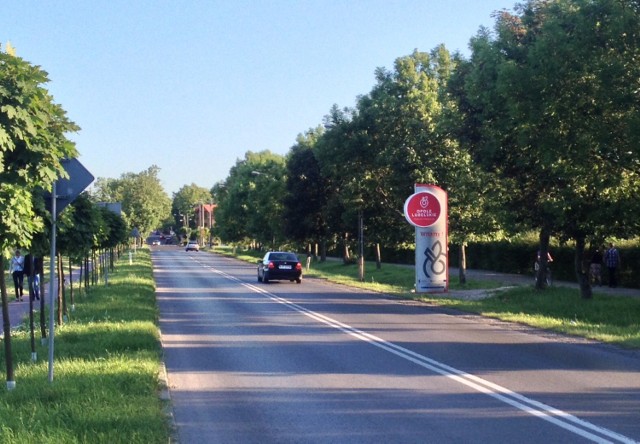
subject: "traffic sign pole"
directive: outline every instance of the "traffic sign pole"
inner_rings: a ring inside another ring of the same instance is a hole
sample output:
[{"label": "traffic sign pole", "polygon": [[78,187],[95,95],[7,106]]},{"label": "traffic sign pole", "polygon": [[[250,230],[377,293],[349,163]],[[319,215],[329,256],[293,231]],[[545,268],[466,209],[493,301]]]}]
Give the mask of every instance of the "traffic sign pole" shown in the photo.
[{"label": "traffic sign pole", "polygon": [[53,381],[54,367],[53,363],[54,353],[54,308],[55,304],[54,291],[55,272],[56,230],[56,222],[57,218],[56,205],[56,181],[54,181],[52,188],[51,210],[52,220],[51,240],[50,244],[51,250],[50,254],[49,287],[50,302],[49,311],[49,356],[48,379],[51,384]]},{"label": "traffic sign pole", "polygon": [[54,342],[55,320],[54,312],[56,297],[54,283],[56,279],[56,247],[57,215],[79,195],[94,179],[93,175],[75,158],[61,160],[62,165],[69,177],[68,179],[59,179],[53,182],[51,196],[45,193],[45,200],[51,199],[50,208],[51,206],[52,224],[51,239],[49,292],[50,296],[49,331],[49,366],[48,379],[51,384],[53,382],[54,368]]}]

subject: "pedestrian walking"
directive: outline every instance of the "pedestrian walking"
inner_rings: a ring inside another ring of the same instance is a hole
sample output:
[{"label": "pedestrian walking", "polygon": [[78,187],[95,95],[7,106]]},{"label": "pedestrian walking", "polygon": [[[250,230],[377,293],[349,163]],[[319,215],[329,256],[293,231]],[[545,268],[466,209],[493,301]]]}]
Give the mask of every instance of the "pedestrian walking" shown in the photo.
[{"label": "pedestrian walking", "polygon": [[30,254],[25,255],[24,269],[24,273],[27,277],[30,297],[32,301],[40,299],[40,275],[43,271],[43,267],[42,258],[34,257]]},{"label": "pedestrian walking", "polygon": [[[546,286],[552,286],[552,273],[550,265],[554,260],[550,252],[547,250],[546,259],[546,267],[544,275],[545,279]],[[542,259],[543,259],[540,249],[538,250],[536,255],[536,259],[534,265],[534,278],[537,283],[539,271],[541,270]]]},{"label": "pedestrian walking", "polygon": [[590,279],[591,285],[595,285],[602,286],[602,269],[603,255],[604,245],[602,249],[598,248],[594,249],[593,253],[591,257],[590,266]]},{"label": "pedestrian walking", "polygon": [[11,259],[10,268],[10,272],[13,278],[14,285],[15,291],[16,301],[22,301],[23,293],[24,266],[24,258],[21,254],[20,250],[16,249],[14,257]]},{"label": "pedestrian walking", "polygon": [[613,288],[617,287],[617,271],[619,267],[621,262],[620,255],[614,244],[611,242],[609,248],[605,254],[604,261],[609,273],[609,287]]}]

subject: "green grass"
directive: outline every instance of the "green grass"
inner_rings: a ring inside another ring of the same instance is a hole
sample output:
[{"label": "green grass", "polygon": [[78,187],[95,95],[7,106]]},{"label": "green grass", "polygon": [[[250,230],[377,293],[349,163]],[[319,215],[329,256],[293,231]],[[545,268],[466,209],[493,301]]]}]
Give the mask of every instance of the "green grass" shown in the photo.
[{"label": "green grass", "polygon": [[[414,288],[415,277],[413,268],[394,264],[384,264],[380,269],[376,268],[376,264],[372,262],[365,262],[365,278],[362,283],[359,279],[359,273],[358,266],[353,264],[344,265],[342,261],[326,261],[325,263],[313,262],[309,270],[305,274],[306,276],[323,278],[334,282],[381,292],[408,293]],[[488,289],[500,287],[501,283],[488,281],[470,281],[464,286],[453,284],[450,289]]]},{"label": "green grass", "polygon": [[500,319],[524,324],[557,332],[578,336],[616,345],[625,348],[640,349],[640,299],[628,297],[613,297],[595,292],[592,299],[586,300],[581,298],[578,290],[565,287],[555,287],[542,291],[537,291],[531,286],[522,286],[502,292],[492,297],[477,301],[458,300],[440,297],[423,299],[436,304]]},{"label": "green grass", "polygon": [[[147,250],[138,250],[134,263],[129,266],[128,259],[120,261],[115,273],[110,274],[108,287],[100,285],[91,288],[84,297],[76,293],[76,310],[70,315],[70,320],[55,330],[55,354],[53,383],[48,382],[48,347],[37,342],[38,362],[32,363],[28,331],[20,330],[12,335],[16,389],[8,391],[4,384],[0,398],[0,435],[2,443],[168,443],[171,431],[164,412],[165,406],[158,396],[161,353],[157,323],[158,316],[150,258]],[[0,375],[6,380],[4,353],[0,365]]]},{"label": "green grass", "polygon": [[[413,267],[385,264],[378,271],[374,263],[366,262],[365,267],[365,282],[359,282],[357,264],[344,265],[341,261],[313,262],[305,276],[319,277],[333,282],[385,293],[403,298],[419,300],[432,304],[499,319],[591,339],[631,349],[640,349],[640,298],[624,297],[615,297],[599,294],[594,287],[594,297],[589,300],[582,299],[577,289],[562,287],[553,287],[543,291],[534,290],[533,285],[517,287],[498,292],[494,296],[479,300],[454,299],[446,295],[432,295],[416,294],[412,292],[415,278]],[[506,285],[503,281],[478,281],[470,280],[464,285],[458,284],[454,276],[449,290],[458,291],[499,288]],[[253,262],[261,255],[251,252],[242,252],[234,255],[241,259]],[[231,250],[217,248],[215,252],[234,256]]]}]

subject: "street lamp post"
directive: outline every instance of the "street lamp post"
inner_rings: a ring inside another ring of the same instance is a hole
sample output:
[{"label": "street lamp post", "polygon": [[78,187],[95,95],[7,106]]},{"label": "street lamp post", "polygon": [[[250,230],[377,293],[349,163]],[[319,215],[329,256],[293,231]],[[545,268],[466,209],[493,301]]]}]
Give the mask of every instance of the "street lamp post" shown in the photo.
[{"label": "street lamp post", "polygon": [[184,234],[187,241],[189,237],[189,224],[190,218],[188,214],[178,213],[181,218]]}]

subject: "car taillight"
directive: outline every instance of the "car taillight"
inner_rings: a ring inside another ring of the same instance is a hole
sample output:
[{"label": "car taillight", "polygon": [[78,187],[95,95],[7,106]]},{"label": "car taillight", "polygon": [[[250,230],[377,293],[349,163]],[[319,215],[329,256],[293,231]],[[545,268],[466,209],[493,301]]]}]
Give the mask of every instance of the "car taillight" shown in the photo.
[{"label": "car taillight", "polygon": [[268,267],[270,269],[274,269],[275,267],[275,266],[273,262],[269,262]]},{"label": "car taillight", "polygon": [[295,267],[297,271],[298,271],[302,270],[302,266],[300,262],[298,262]]}]

